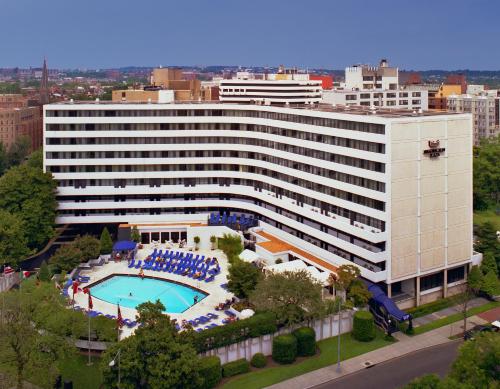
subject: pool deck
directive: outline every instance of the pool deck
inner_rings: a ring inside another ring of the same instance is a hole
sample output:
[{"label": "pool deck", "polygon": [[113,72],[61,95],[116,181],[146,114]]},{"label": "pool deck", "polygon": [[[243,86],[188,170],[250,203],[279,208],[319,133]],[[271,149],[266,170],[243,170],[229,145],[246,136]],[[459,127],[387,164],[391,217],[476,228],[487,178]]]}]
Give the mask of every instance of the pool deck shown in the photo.
[{"label": "pool deck", "polygon": [[[202,300],[182,313],[169,313],[169,316],[180,324],[183,319],[190,320],[206,314],[210,312],[218,315],[218,319],[212,320],[207,324],[215,323],[222,326],[222,320],[227,316],[222,312],[215,311],[215,308],[218,304],[232,298],[233,294],[222,288],[221,284],[227,284],[228,264],[227,258],[221,250],[200,250],[193,253],[203,255],[206,257],[216,257],[221,268],[221,273],[217,275],[212,282],[198,281],[188,277],[162,271],[144,270],[144,275],[146,276],[173,281],[201,290],[209,295]],[[129,269],[126,261],[118,262],[114,262],[110,261],[108,264],[89,270],[81,272],[81,275],[90,276],[89,283],[81,284],[82,288],[114,274],[123,274],[138,275],[139,270],[134,268]],[[117,315],[117,306],[99,299],[93,296],[93,310],[101,312],[104,314]],[[136,260],[143,260],[153,252],[154,248],[150,245],[144,245],[144,248],[137,251]],[[122,317],[135,321],[137,312],[135,309],[120,306]],[[79,293],[75,295],[75,304],[85,309],[87,308],[87,295],[83,293]],[[123,326],[120,337],[123,338],[129,336],[133,333],[134,329]],[[177,251],[189,252],[189,251],[181,249],[173,249]],[[204,328],[206,325],[201,325],[195,328]],[[159,249],[166,249],[162,246],[158,246]]]}]

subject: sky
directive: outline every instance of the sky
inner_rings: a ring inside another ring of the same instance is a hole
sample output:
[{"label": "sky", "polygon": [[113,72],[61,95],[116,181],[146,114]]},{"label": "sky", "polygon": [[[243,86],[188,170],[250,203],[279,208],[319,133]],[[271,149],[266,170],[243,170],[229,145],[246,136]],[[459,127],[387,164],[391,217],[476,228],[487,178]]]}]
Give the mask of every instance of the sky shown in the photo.
[{"label": "sky", "polygon": [[355,63],[377,64],[380,58],[388,58],[391,64],[402,69],[428,70],[433,69],[455,70],[459,69],[500,70],[500,0],[490,0],[245,0],[0,0],[0,67],[19,67],[40,66],[45,55],[51,68],[111,68],[124,66],[225,65],[258,66],[275,66],[282,64],[304,68],[340,69]]}]

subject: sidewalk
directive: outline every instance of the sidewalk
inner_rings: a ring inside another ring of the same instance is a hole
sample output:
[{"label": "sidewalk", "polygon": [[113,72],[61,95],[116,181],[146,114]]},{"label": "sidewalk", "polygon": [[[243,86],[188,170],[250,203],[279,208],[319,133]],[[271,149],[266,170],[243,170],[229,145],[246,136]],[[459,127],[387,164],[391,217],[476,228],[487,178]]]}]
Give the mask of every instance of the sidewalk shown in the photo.
[{"label": "sidewalk", "polygon": [[[279,383],[268,387],[274,389],[297,389],[310,388],[358,371],[366,368],[370,365],[378,364],[420,350],[452,341],[448,338],[463,333],[462,320],[427,332],[423,334],[411,337],[399,332],[394,335],[398,342],[390,345],[341,362],[341,373],[336,373],[336,365],[331,365]],[[487,321],[477,316],[472,316],[467,319],[467,330],[478,324],[483,324]]]},{"label": "sidewalk", "polygon": [[[461,307],[453,306],[429,314],[424,316],[413,319],[413,325],[416,327],[445,317],[450,316],[459,312]],[[484,298],[474,298],[469,301],[467,308],[468,309],[488,303],[488,301]]]}]

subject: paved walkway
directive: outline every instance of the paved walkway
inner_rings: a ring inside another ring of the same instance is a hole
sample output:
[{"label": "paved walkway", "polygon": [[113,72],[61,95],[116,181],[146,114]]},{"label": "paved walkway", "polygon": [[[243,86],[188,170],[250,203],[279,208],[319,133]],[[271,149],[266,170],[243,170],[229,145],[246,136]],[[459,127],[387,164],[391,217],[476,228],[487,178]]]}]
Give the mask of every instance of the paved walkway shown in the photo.
[{"label": "paved walkway", "polygon": [[[409,353],[445,343],[450,341],[449,337],[463,333],[462,320],[425,333],[417,336],[408,336],[399,332],[393,335],[398,339],[398,342],[344,361],[341,364],[341,372],[337,373],[335,364],[305,374],[268,387],[274,389],[299,389],[310,388],[364,369],[370,365],[377,364],[409,354]],[[478,324],[483,324],[487,321],[477,316],[473,316],[467,319],[467,330]]]},{"label": "paved walkway", "polygon": [[[452,306],[429,314],[424,316],[413,319],[413,325],[416,327],[457,313],[461,311],[461,307],[457,306]],[[467,309],[468,309],[488,303],[488,300],[481,298],[474,298],[468,303]]]}]

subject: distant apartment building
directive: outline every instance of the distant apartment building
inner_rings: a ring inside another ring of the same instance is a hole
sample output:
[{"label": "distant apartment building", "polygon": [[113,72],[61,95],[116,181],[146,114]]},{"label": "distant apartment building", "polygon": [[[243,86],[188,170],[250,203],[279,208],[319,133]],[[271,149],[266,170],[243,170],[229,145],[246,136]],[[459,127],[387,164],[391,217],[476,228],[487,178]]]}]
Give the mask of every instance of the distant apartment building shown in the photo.
[{"label": "distant apartment building", "polygon": [[304,104],[319,103],[321,100],[324,80],[318,77],[318,79],[312,79],[308,73],[299,73],[297,69],[287,69],[280,65],[278,73],[272,74],[258,74],[247,72],[238,72],[234,78],[221,80],[219,86],[219,101],[224,102],[243,103],[260,102],[266,105],[281,104]]},{"label": "distant apartment building", "polygon": [[447,106],[449,111],[460,113],[473,113],[473,118],[474,144],[478,145],[481,139],[496,136],[500,134],[500,98],[492,94],[482,93],[475,95],[466,94],[458,95],[452,95],[447,98]]},{"label": "distant apartment building", "polygon": [[116,90],[112,91],[112,101],[117,102],[143,102],[166,103],[173,102],[174,100],[175,92],[171,90],[164,90],[160,88],[156,87],[148,88],[146,87],[142,89],[138,89]]},{"label": "distant apartment building", "polygon": [[11,147],[20,136],[26,136],[30,138],[31,142],[31,149],[34,150],[42,146],[42,129],[43,121],[40,106],[30,106],[31,102],[26,98],[19,94],[5,94],[0,96],[0,142],[7,148]]},{"label": "distant apartment building", "polygon": [[400,87],[399,82],[399,75],[398,68],[389,67],[387,61],[383,59],[378,67],[374,67],[366,65],[354,65],[345,69],[345,82],[340,88],[323,91],[323,102],[336,105],[380,107],[399,108],[404,108],[414,110],[424,110],[428,109],[428,94],[426,88],[415,85],[408,85],[404,87]]}]

